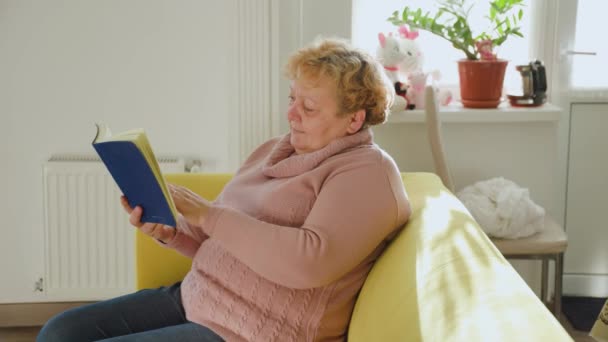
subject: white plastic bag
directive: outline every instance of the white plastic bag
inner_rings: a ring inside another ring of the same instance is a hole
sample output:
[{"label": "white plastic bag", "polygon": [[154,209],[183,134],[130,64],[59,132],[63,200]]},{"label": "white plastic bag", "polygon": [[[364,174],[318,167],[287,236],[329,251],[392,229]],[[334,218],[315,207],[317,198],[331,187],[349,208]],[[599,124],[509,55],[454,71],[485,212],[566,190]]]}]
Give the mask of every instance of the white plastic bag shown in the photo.
[{"label": "white plastic bag", "polygon": [[530,236],[542,230],[544,224],[545,210],[531,200],[528,189],[522,188],[512,181],[503,178],[497,177],[467,186],[457,193],[457,197],[461,200],[487,234],[494,237],[514,239]]}]

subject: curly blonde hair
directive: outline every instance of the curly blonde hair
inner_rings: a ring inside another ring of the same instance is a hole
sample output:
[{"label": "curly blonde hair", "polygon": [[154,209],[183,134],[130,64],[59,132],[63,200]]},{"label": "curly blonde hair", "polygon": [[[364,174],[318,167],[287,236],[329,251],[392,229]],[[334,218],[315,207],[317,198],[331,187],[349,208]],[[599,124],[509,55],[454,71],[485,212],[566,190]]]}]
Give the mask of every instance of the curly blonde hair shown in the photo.
[{"label": "curly blonde hair", "polygon": [[322,77],[331,80],[336,87],[339,109],[339,115],[346,115],[364,108],[366,115],[364,126],[376,125],[385,122],[389,113],[389,109],[394,99],[390,83],[377,61],[367,53],[352,46],[344,40],[334,38],[330,39],[325,38],[317,40],[310,45],[299,50],[289,58],[285,72],[287,77],[292,80],[302,77],[311,80],[317,80]]}]

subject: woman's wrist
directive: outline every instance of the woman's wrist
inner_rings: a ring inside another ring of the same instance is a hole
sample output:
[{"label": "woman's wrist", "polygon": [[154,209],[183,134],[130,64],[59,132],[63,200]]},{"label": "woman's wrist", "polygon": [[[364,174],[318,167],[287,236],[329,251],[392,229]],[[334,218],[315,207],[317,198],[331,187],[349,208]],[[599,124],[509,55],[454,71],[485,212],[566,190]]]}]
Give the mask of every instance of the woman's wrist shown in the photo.
[{"label": "woman's wrist", "polygon": [[159,238],[157,238],[157,242],[158,241],[161,243],[166,245],[169,244],[174,241],[177,235],[177,228],[174,228],[170,230],[174,231],[173,232],[173,236],[168,239],[163,240]]}]

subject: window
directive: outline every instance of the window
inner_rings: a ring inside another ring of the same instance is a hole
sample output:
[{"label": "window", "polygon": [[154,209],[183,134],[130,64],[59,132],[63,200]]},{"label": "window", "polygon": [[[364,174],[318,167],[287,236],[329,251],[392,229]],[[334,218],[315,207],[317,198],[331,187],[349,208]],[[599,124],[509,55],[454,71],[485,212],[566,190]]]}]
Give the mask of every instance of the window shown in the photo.
[{"label": "window", "polygon": [[[608,88],[608,73],[606,73],[606,66],[608,62],[608,47],[605,36],[601,29],[602,24],[605,20],[606,12],[608,5],[604,1],[590,0],[578,0],[575,36],[574,45],[574,50],[582,52],[594,52],[595,55],[578,54],[573,56],[572,63],[572,74],[571,83],[574,88]],[[604,73],[604,77],[599,77],[600,73]]]},{"label": "window", "polygon": [[[411,8],[421,8],[435,13],[437,7],[433,1],[423,0],[353,0],[352,36],[353,44],[375,55],[378,44],[378,32],[396,32],[397,28],[386,20],[396,9],[401,13],[403,8],[407,5]],[[425,31],[421,31],[417,39],[424,56],[424,71],[440,70],[442,77],[439,83],[444,86],[458,86],[458,74],[456,61],[465,57],[464,53],[454,48],[445,40]],[[525,1],[524,14],[521,23],[521,31],[524,37],[510,36],[504,44],[495,50],[499,58],[505,59],[509,61],[505,78],[505,90],[521,91],[521,78],[515,69],[515,65],[526,64],[531,60],[529,55],[530,11],[529,1]],[[468,3],[475,3],[471,12],[471,24],[474,34],[487,28],[486,14],[489,8],[489,2],[473,1]]]}]

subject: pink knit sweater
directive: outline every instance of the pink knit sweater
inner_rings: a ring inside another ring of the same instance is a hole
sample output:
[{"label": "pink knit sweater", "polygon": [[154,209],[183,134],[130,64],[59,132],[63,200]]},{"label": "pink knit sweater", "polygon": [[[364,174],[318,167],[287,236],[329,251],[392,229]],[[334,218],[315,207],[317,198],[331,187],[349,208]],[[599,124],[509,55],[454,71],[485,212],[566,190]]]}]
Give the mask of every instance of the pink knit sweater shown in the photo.
[{"label": "pink knit sweater", "polygon": [[213,205],[203,227],[189,226],[182,218],[178,225],[178,233],[168,246],[193,259],[192,267],[182,284],[182,297],[188,320],[208,327],[228,341],[344,341],[356,297],[369,271],[388,241],[406,222],[410,213],[409,203],[397,168],[393,160],[373,142],[370,130],[365,129],[356,134],[333,141],[323,149],[307,154],[295,155],[288,135],[268,141],[253,152]]}]

